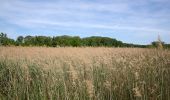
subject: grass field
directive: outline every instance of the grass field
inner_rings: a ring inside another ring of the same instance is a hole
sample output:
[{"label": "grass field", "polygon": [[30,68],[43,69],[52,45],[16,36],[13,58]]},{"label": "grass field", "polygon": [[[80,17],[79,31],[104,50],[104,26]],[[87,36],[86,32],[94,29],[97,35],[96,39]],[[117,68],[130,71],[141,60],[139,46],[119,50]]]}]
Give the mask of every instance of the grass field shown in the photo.
[{"label": "grass field", "polygon": [[36,47],[0,47],[0,100],[170,100],[170,51],[166,50],[147,49],[131,48],[106,48],[102,47],[98,48],[73,48],[69,47],[65,48],[58,48]]}]

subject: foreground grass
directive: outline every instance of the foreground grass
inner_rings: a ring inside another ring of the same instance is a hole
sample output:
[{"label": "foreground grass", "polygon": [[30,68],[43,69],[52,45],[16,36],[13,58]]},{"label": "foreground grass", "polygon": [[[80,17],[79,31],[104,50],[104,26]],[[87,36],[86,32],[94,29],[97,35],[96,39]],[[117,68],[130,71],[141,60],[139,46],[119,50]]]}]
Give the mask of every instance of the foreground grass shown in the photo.
[{"label": "foreground grass", "polygon": [[1,47],[0,50],[0,99],[5,100],[170,100],[170,51],[164,50],[145,49],[123,48],[37,48],[7,47]]}]

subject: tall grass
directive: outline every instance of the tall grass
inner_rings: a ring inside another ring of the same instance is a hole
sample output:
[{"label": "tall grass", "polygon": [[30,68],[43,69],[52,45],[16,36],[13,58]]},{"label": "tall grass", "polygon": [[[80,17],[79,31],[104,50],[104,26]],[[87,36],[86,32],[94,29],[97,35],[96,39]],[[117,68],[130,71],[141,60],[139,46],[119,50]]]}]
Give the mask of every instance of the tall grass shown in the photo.
[{"label": "tall grass", "polygon": [[145,49],[127,48],[61,48],[21,47],[1,47],[0,50],[0,99],[5,100],[170,100],[170,51],[166,50]]}]

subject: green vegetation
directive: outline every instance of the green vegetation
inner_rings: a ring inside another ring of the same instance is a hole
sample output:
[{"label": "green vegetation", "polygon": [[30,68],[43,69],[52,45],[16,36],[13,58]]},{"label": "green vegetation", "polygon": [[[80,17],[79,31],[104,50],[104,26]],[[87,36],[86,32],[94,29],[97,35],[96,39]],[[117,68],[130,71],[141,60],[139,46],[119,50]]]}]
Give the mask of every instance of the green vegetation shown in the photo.
[{"label": "green vegetation", "polygon": [[[9,46],[13,45],[18,46],[39,46],[56,47],[69,47],[67,46],[74,47],[81,47],[85,46],[96,47],[102,47],[100,46],[107,47],[137,47],[142,48],[153,47],[151,48],[157,47],[157,43],[160,43],[158,42],[152,42],[152,44],[150,45],[141,45],[135,44],[123,43],[122,41],[118,41],[118,40],[107,37],[94,36],[83,38],[78,37],[80,36],[66,36],[68,35],[52,37],[44,36],[28,36],[22,37],[24,36],[18,36],[18,39],[17,37],[16,41],[7,37],[7,35],[3,33],[1,33],[0,36],[0,45]],[[170,44],[167,44],[163,43],[163,47],[168,48],[170,48]]]},{"label": "green vegetation", "polygon": [[15,41],[14,40],[7,37],[7,34],[1,33],[0,36],[0,46],[3,45],[4,46],[11,45],[15,45]]}]

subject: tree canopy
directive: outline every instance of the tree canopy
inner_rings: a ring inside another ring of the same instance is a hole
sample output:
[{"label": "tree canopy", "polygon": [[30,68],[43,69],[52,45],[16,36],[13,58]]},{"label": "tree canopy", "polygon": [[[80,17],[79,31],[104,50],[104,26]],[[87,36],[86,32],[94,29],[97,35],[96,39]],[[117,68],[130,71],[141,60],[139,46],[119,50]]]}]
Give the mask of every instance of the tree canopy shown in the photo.
[{"label": "tree canopy", "polygon": [[[96,47],[102,47],[100,46],[107,47],[138,47],[142,48],[151,47],[156,47],[158,43],[157,42],[157,41],[152,42],[150,45],[140,45],[136,44],[124,43],[121,41],[111,38],[108,37],[94,36],[89,37],[81,38],[78,36],[70,36],[66,35],[60,36],[48,37],[50,36],[30,36],[30,35],[23,37],[25,36],[18,36],[16,40],[8,38],[7,35],[8,34],[2,33],[0,35],[0,47],[1,45],[6,46],[11,46],[9,45],[19,46],[39,46],[56,47],[64,47],[68,46],[73,47],[81,47],[85,46]],[[165,48],[170,48],[170,44],[166,44],[163,42],[162,41],[163,46],[167,47]]]}]

